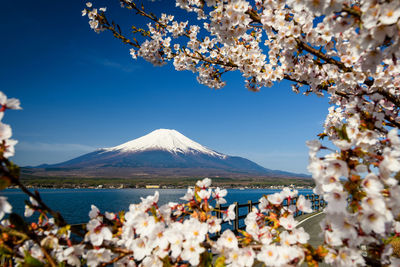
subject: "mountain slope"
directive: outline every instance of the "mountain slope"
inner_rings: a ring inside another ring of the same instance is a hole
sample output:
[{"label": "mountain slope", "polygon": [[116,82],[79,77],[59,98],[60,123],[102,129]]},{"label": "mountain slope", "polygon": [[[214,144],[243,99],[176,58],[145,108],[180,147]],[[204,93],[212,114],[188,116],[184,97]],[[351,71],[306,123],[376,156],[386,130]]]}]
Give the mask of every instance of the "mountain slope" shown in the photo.
[{"label": "mountain slope", "polygon": [[224,155],[209,149],[194,141],[188,138],[175,130],[163,129],[158,129],[144,136],[111,148],[104,148],[100,150],[107,151],[130,152],[130,153],[137,152],[147,151],[152,150],[162,150],[167,151],[173,153],[201,153],[206,154],[212,156],[224,157]]},{"label": "mountain slope", "polygon": [[247,159],[240,157],[229,156],[210,149],[188,138],[175,130],[160,129],[152,132],[144,136],[114,147],[100,149],[62,163],[38,166],[33,172],[50,175],[59,175],[117,177],[132,177],[152,175],[161,176],[263,176],[288,177],[299,177],[304,176],[285,172],[269,170]]}]

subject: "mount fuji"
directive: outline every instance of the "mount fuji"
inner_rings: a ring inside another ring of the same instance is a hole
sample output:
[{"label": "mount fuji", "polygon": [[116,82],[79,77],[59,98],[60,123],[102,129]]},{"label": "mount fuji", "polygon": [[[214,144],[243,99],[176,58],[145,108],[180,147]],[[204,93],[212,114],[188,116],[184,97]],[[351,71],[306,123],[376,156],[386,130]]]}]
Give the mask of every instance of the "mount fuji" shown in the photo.
[{"label": "mount fuji", "polygon": [[29,168],[31,173],[38,175],[96,177],[143,177],[164,176],[173,177],[204,176],[217,177],[215,176],[230,177],[270,176],[277,177],[304,177],[305,175],[297,174],[281,171],[269,170],[247,159],[240,157],[226,155],[210,149],[188,138],[175,130],[163,129],[158,129],[144,136],[114,147],[98,149],[92,152],[64,162],[50,165],[44,164],[33,168]]}]

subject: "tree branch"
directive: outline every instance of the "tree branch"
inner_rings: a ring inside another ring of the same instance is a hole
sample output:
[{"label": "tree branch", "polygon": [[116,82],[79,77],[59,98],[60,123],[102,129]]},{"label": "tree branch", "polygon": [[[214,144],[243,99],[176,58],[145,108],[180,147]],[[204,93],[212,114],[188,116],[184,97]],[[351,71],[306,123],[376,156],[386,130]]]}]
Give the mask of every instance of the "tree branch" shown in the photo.
[{"label": "tree branch", "polygon": [[[1,170],[3,176],[7,177],[11,182],[12,183],[18,186],[23,192],[37,201],[40,206],[40,210],[41,209],[49,213],[54,217],[56,225],[60,227],[63,227],[68,225],[66,221],[63,217],[59,212],[54,211],[43,202],[37,190],[35,194],[28,190],[21,182],[18,178],[13,175],[3,167]],[[6,166],[10,166],[11,164],[9,160],[5,158],[3,158],[3,160],[6,164]],[[81,233],[77,232],[74,231],[74,233],[82,237],[83,237]]]}]

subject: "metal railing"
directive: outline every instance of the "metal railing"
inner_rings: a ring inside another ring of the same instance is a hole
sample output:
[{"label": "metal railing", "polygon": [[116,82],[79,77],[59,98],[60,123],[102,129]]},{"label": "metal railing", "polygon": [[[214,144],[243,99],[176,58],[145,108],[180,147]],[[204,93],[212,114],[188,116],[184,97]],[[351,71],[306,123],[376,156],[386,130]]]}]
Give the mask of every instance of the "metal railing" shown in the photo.
[{"label": "metal railing", "polygon": [[[234,202],[235,207],[234,212],[235,210],[235,218],[232,224],[226,221],[221,223],[225,228],[221,230],[231,229],[236,233],[238,233],[238,230],[242,230],[245,228],[244,224],[244,220],[247,216],[252,210],[252,208],[260,203],[259,201],[255,202],[250,200],[246,203],[240,204],[238,202]],[[322,209],[326,206],[327,202],[324,201],[323,198],[318,195],[314,194],[308,194],[303,196],[311,201],[313,211],[316,212]],[[215,214],[218,218],[222,218],[223,211],[227,210],[229,207],[229,205],[225,206],[222,206],[218,204],[214,207],[216,208]],[[79,231],[83,234],[85,234],[85,230],[86,223],[79,224],[74,224],[70,225],[76,230],[74,231]],[[296,205],[298,197],[296,197],[291,199],[289,203],[285,200],[284,205],[286,208],[290,205]],[[299,217],[297,216],[303,215],[303,212],[299,211],[294,214],[294,217]],[[217,233],[217,236],[221,234]]]},{"label": "metal railing", "polygon": [[[247,216],[252,210],[254,206],[259,204],[259,201],[253,202],[250,200],[246,203],[241,204],[237,202],[232,203],[235,205],[234,212],[235,210],[235,218],[232,225],[227,222],[222,222],[221,225],[225,225],[225,229],[230,229],[236,232],[245,228],[244,225],[244,220]],[[326,202],[319,195],[313,194],[308,194],[303,196],[311,201],[312,206],[311,206],[314,212],[318,211],[322,209],[326,206]],[[216,209],[215,213],[218,218],[222,218],[223,211],[227,210],[229,206],[222,206],[217,204],[215,208]],[[296,205],[298,197],[294,197],[289,202],[285,200],[284,205],[286,208],[290,205]],[[299,211],[294,214],[294,217],[299,217],[297,216],[303,215],[303,212]],[[243,209],[246,208],[246,210]]]}]

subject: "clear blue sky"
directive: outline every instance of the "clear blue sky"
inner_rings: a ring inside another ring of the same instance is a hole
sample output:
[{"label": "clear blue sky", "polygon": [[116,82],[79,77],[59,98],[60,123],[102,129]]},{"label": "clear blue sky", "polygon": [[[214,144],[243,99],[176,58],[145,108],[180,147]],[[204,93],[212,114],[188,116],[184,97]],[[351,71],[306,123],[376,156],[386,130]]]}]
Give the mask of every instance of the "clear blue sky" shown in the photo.
[{"label": "clear blue sky", "polygon": [[[2,19],[0,48],[2,52],[0,75],[0,89],[10,97],[21,99],[23,111],[9,111],[3,120],[12,126],[14,139],[19,140],[13,160],[22,166],[61,162],[101,147],[114,146],[141,136],[159,128],[175,129],[190,138],[214,150],[231,155],[243,156],[268,168],[305,173],[308,160],[305,141],[313,139],[321,132],[328,105],[327,99],[293,94],[288,82],[282,82],[271,88],[263,88],[261,92],[255,93],[246,90],[240,73],[227,74],[227,87],[220,90],[213,90],[199,84],[192,72],[174,72],[172,65],[157,68],[144,61],[130,59],[129,48],[115,39],[108,33],[97,34],[90,30],[87,18],[80,15],[85,2],[68,0],[52,1],[47,0],[35,1],[4,1],[0,12]],[[117,0],[94,1],[95,5],[103,6],[106,1],[110,16],[124,25],[138,20],[126,10],[119,9]],[[173,1],[163,0],[148,4],[158,13]],[[169,11],[173,13],[177,10],[171,7]]]}]

